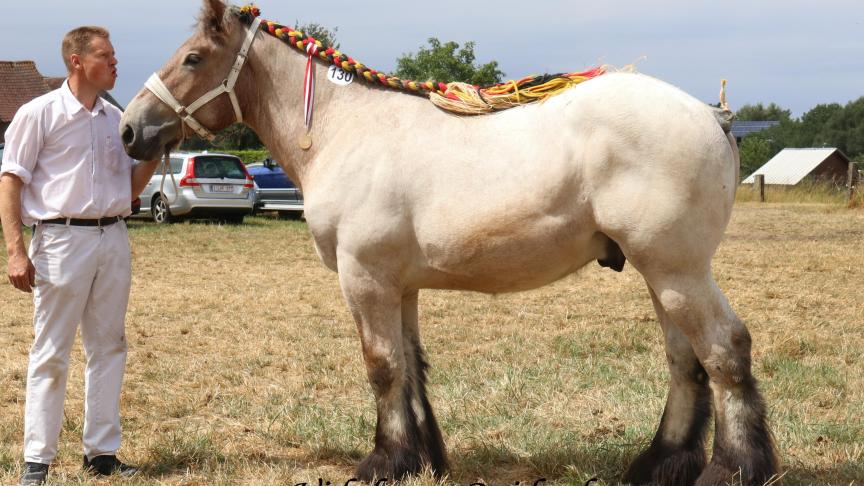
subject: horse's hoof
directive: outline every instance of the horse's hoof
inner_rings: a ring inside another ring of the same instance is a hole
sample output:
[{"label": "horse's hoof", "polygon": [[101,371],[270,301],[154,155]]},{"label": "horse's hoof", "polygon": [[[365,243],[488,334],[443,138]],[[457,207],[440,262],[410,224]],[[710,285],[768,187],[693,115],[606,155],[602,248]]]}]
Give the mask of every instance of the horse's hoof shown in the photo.
[{"label": "horse's hoof", "polygon": [[623,478],[622,483],[631,485],[674,486],[680,485],[689,486],[694,484],[706,465],[706,456],[703,449],[683,449],[673,450],[653,446],[640,454],[631,464]]},{"label": "horse's hoof", "polygon": [[405,448],[398,448],[388,452],[377,448],[359,464],[356,471],[356,477],[362,481],[372,484],[376,481],[386,480],[399,480],[408,475],[415,474],[421,471],[422,465],[419,455]]}]

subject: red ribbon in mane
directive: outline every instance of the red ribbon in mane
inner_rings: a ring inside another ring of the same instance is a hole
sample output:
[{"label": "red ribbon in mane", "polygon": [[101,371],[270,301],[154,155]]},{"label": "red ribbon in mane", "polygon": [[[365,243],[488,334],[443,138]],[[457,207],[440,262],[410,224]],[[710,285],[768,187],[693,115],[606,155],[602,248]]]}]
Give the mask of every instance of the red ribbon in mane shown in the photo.
[{"label": "red ribbon in mane", "polygon": [[309,37],[304,41],[307,43],[306,50],[308,56],[304,80],[304,106],[305,124],[307,131],[310,130],[311,125],[315,85],[313,58],[318,52],[318,47],[313,38]]}]

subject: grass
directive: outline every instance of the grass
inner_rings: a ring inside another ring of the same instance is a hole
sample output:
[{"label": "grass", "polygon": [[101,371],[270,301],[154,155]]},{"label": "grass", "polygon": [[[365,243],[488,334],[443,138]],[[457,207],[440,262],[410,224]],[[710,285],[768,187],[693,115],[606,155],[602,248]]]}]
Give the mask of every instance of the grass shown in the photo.
[{"label": "grass", "polygon": [[[318,477],[341,486],[371,447],[376,419],[353,323],[343,303],[336,277],[318,262],[304,223],[252,217],[243,227],[197,223],[160,227],[141,221],[132,221],[133,287],[127,322],[129,352],[122,406],[124,441],[121,457],[144,468],[143,474],[131,480],[94,480],[80,474],[83,357],[79,343],[73,351],[59,457],[52,469],[52,484],[203,485],[318,483]],[[667,373],[659,329],[642,278],[628,265],[621,275],[591,264],[576,275],[532,292],[494,297],[463,292],[421,291],[421,325],[432,368],[430,391],[453,463],[448,482],[511,485],[545,477],[548,484],[581,484],[596,476],[601,484],[616,484],[629,461],[650,441],[665,400]],[[739,203],[714,263],[716,279],[754,335],[754,370],[764,390],[789,484],[859,484],[864,476],[864,273],[864,211],[823,204]],[[13,484],[19,474],[25,377],[31,334],[32,301],[4,281],[0,289],[0,484]],[[433,483],[428,475],[407,481],[408,485]]]},{"label": "grass", "polygon": [[[864,198],[864,187],[859,187],[851,201],[849,199],[848,189],[842,185],[810,179],[805,179],[795,186],[771,185],[765,184],[765,202],[793,204],[797,203],[810,204],[846,205],[860,207]],[[742,184],[736,194],[736,202],[759,202],[758,190],[755,184]]]}]

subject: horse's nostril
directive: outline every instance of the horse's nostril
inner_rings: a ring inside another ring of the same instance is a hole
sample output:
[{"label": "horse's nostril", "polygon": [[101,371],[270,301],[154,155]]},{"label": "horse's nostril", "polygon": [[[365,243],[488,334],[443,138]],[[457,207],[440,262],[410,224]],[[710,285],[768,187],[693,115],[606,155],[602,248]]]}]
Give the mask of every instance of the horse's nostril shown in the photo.
[{"label": "horse's nostril", "polygon": [[122,140],[125,146],[130,146],[134,142],[135,136],[134,131],[131,126],[127,124],[124,128],[122,135]]}]

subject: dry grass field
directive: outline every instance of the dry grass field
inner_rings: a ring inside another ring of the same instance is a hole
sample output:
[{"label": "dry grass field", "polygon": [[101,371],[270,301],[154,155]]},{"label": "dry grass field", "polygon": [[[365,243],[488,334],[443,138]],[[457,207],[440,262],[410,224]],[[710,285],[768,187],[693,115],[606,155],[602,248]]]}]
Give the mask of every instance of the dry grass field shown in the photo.
[{"label": "dry grass field", "polygon": [[[123,400],[124,445],[120,456],[144,469],[132,480],[93,480],[80,473],[83,381],[80,343],[73,352],[60,454],[52,470],[52,484],[204,485],[330,483],[341,486],[351,477],[354,465],[372,448],[374,411],[353,323],[343,303],[336,277],[318,262],[304,223],[250,217],[242,227],[190,222],[162,228],[140,220],[129,224],[134,255],[133,288],[126,329],[130,346]],[[650,441],[665,400],[667,373],[658,325],[642,278],[628,265],[621,275],[592,264],[574,276],[533,292],[497,296],[441,291],[420,292],[421,326],[432,367],[430,394],[444,432],[453,468],[446,483],[512,485],[547,478],[547,484],[580,484],[595,476],[600,484],[616,484],[630,459]],[[831,205],[739,203],[714,265],[717,281],[754,336],[754,369],[770,406],[770,418],[783,458],[786,484],[864,484],[864,212]],[[31,300],[2,280],[0,294],[0,485],[14,484],[19,473],[27,354],[31,338]],[[408,483],[431,484],[427,476]]]}]

